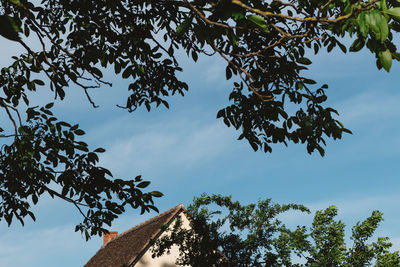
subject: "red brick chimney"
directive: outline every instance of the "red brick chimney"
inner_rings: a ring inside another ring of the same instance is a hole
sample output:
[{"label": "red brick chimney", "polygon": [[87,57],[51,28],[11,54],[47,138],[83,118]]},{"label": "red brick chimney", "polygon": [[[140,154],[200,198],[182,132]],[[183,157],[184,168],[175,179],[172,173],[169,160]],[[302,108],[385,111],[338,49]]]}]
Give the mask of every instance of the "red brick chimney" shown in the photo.
[{"label": "red brick chimney", "polygon": [[112,239],[118,236],[118,232],[116,231],[111,231],[107,234],[104,234],[103,237],[103,245],[104,245],[110,241]]}]

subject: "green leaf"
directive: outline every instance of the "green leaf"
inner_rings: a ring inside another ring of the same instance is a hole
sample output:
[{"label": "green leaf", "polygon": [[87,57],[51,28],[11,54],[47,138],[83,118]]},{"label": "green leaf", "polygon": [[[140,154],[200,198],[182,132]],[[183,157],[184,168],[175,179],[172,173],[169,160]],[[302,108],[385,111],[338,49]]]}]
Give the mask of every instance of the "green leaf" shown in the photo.
[{"label": "green leaf", "polygon": [[22,7],[23,6],[19,0],[6,0],[9,2],[15,5]]},{"label": "green leaf", "polygon": [[249,15],[248,18],[250,20],[258,25],[262,25],[264,24],[266,25],[265,19],[262,17],[258,15]]},{"label": "green leaf", "polygon": [[35,205],[38,201],[38,199],[37,195],[33,194],[32,195],[32,201]]},{"label": "green leaf", "polygon": [[222,109],[218,111],[216,118],[218,118],[223,117],[225,113],[225,109]]},{"label": "green leaf", "polygon": [[400,19],[400,7],[396,7],[394,8],[389,9],[385,11],[383,11],[383,12],[392,16],[397,19]]},{"label": "green leaf", "polygon": [[135,186],[139,188],[144,188],[148,186],[150,183],[149,181],[144,181],[140,183]]},{"label": "green leaf", "polygon": [[54,103],[52,102],[45,105],[46,110],[47,109],[49,109],[53,107],[54,105]]},{"label": "green leaf", "polygon": [[94,150],[94,152],[99,153],[104,153],[106,150],[103,148],[98,148]]},{"label": "green leaf", "polygon": [[61,88],[57,88],[57,90],[56,88],[57,92],[61,99],[64,99],[65,95],[65,91]]},{"label": "green leaf", "polygon": [[397,52],[393,53],[392,54],[392,58],[398,61],[400,61],[400,53],[395,53]]},{"label": "green leaf", "polygon": [[79,129],[78,129],[73,132],[77,135],[84,135],[85,133],[83,130]]},{"label": "green leaf", "polygon": [[103,77],[103,74],[102,73],[98,68],[92,67],[91,70],[95,75],[101,78]]},{"label": "green leaf", "polygon": [[264,18],[258,15],[250,15],[249,14],[248,19],[254,23],[263,31],[267,33],[269,32],[268,28],[268,24],[266,22]]},{"label": "green leaf", "polygon": [[18,33],[19,32],[21,31],[19,27],[17,25],[12,17],[5,15],[1,15],[0,18],[0,26],[1,24],[0,31],[0,35],[10,40],[17,41],[20,39]]},{"label": "green leaf", "polygon": [[365,44],[364,39],[360,38],[359,38],[357,39],[356,39],[350,47],[349,51],[353,52],[357,52],[361,50],[364,46]]},{"label": "green leaf", "polygon": [[228,33],[228,37],[229,39],[235,47],[238,47],[239,43],[239,41],[238,41],[236,36],[232,30],[231,29]]},{"label": "green leaf", "polygon": [[126,79],[127,78],[131,75],[132,69],[132,65],[131,65],[127,67],[122,74],[122,78]]},{"label": "green leaf", "polygon": [[304,65],[308,65],[312,64],[312,61],[310,59],[303,57],[301,58],[300,58],[296,61],[299,63]]},{"label": "green leaf", "polygon": [[192,18],[188,18],[186,19],[178,26],[177,26],[176,30],[176,34],[179,35],[181,35],[185,33],[189,28],[189,26],[192,20]]},{"label": "green leaf", "polygon": [[85,230],[85,238],[87,242],[90,238],[90,235],[88,231],[89,230]]},{"label": "green leaf", "polygon": [[244,15],[240,12],[232,12],[232,17],[236,20],[240,20],[244,18]]},{"label": "green leaf", "polygon": [[122,68],[121,64],[120,64],[117,62],[115,62],[114,65],[114,70],[116,74],[119,74],[120,73]]},{"label": "green leaf", "polygon": [[343,11],[347,14],[351,12],[352,6],[350,2],[348,2]]},{"label": "green leaf", "polygon": [[377,10],[372,10],[368,12],[367,11],[365,16],[366,22],[369,27],[373,32],[377,39],[380,39],[380,28],[378,25],[378,20],[381,18],[377,15],[381,15],[379,11],[375,12],[373,12]]},{"label": "green leaf", "polygon": [[32,81],[35,82],[33,83],[40,85],[40,86],[44,86],[45,84],[42,80],[36,79]]},{"label": "green leaf", "polygon": [[154,197],[162,197],[163,195],[164,194],[158,191],[153,191],[149,193]]},{"label": "green leaf", "polygon": [[74,125],[69,129],[73,131],[77,129],[78,129],[79,125],[80,124],[76,124]]},{"label": "green leaf", "polygon": [[369,28],[367,23],[366,22],[366,14],[367,13],[363,12],[361,13],[360,13],[357,19],[359,27],[359,29],[361,33],[364,38],[367,37],[367,36],[369,32]]},{"label": "green leaf", "polygon": [[387,48],[384,52],[380,51],[378,55],[380,62],[385,70],[388,72],[390,71],[392,63],[392,55],[388,49]]},{"label": "green leaf", "polygon": [[88,153],[88,160],[95,163],[99,161],[99,159],[97,155],[98,154],[96,154],[92,152]]},{"label": "green leaf", "polygon": [[89,152],[88,148],[86,147],[88,146],[78,145],[74,147],[77,149],[85,152]]},{"label": "green leaf", "polygon": [[229,80],[232,76],[232,72],[229,66],[227,66],[226,69],[226,79]]},{"label": "green leaf", "polygon": [[308,84],[316,84],[316,81],[315,81],[311,79],[304,78],[303,81],[303,83]]},{"label": "green leaf", "polygon": [[379,22],[380,30],[381,34],[380,39],[381,43],[384,43],[388,36],[389,31],[388,26],[388,24],[384,16],[380,16],[381,18]]},{"label": "green leaf", "polygon": [[379,8],[383,10],[384,11],[388,10],[387,9],[387,5],[386,0],[382,0],[379,2],[378,3]]},{"label": "green leaf", "polygon": [[388,29],[388,25],[387,20],[384,15],[380,12],[376,10],[372,10],[371,13],[371,24],[372,22],[371,27],[377,39],[381,41],[382,44],[386,39],[387,39],[389,30]]},{"label": "green leaf", "polygon": [[196,51],[193,50],[191,54],[192,54],[192,57],[195,62],[197,62],[198,58],[198,56],[196,52]]},{"label": "green leaf", "polygon": [[338,41],[336,43],[342,51],[344,53],[348,52],[347,51],[346,47],[341,43]]},{"label": "green leaf", "polygon": [[303,83],[299,82],[295,82],[297,83],[295,85],[296,89],[302,90],[303,88]]}]

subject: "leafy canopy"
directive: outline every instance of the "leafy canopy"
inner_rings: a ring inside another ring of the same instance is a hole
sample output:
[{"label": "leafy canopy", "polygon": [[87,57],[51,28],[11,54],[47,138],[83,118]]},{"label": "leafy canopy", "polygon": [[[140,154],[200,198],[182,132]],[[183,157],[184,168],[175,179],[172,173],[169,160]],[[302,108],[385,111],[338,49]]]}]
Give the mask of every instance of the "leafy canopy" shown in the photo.
[{"label": "leafy canopy", "polygon": [[[128,87],[129,95],[120,107],[131,112],[143,106],[149,111],[152,107],[162,105],[168,107],[168,96],[176,94],[184,95],[189,86],[177,77],[177,73],[182,71],[176,56],[179,51],[184,51],[195,63],[201,55],[222,57],[226,62],[226,79],[232,79],[233,87],[229,95],[230,105],[221,109],[216,115],[228,126],[232,126],[239,131],[238,139],[246,139],[254,150],[272,151],[272,143],[304,143],[309,154],[316,150],[323,156],[326,138],[340,139],[345,132],[350,133],[336,118],[337,110],[325,106],[327,85],[322,85],[304,76],[303,71],[313,62],[304,56],[307,49],[312,49],[316,54],[324,47],[329,53],[337,46],[344,52],[349,51],[356,52],[366,47],[375,55],[377,67],[390,71],[393,59],[400,60],[393,38],[394,34],[400,30],[400,2],[393,0],[289,0],[285,1],[239,0],[45,0],[31,2],[27,0],[0,0],[0,35],[9,40],[9,45],[19,45],[25,52],[12,56],[13,62],[10,66],[3,66],[0,71],[0,107],[8,121],[2,123],[0,130],[4,141],[0,153],[0,219],[4,219],[10,224],[15,217],[23,223],[25,216],[35,217],[29,208],[45,193],[61,198],[75,205],[84,216],[84,221],[76,228],[86,232],[86,237],[105,231],[103,223],[110,224],[127,205],[147,211],[154,208],[153,197],[162,196],[158,191],[142,192],[149,185],[138,177],[134,180],[113,179],[110,172],[98,165],[98,155],[103,149],[89,151],[87,144],[79,139],[85,133],[74,123],[60,121],[50,112],[51,104],[44,107],[30,107],[28,92],[34,92],[43,85],[57,98],[64,99],[70,86],[77,86],[85,92],[89,103],[97,107],[91,96],[91,89],[103,86],[111,86],[111,82],[103,80],[103,71],[112,71],[131,82]],[[348,35],[355,41],[347,48],[339,40]],[[26,108],[26,122],[22,122],[19,112]]]},{"label": "leafy canopy", "polygon": [[294,204],[283,205],[272,203],[271,199],[261,200],[256,204],[243,205],[236,201],[232,201],[230,197],[203,194],[201,197],[195,198],[193,204],[189,205],[186,214],[191,222],[191,229],[184,228],[180,219],[175,221],[162,237],[158,239],[152,247],[153,257],[158,257],[170,251],[172,246],[178,246],[180,255],[176,263],[183,266],[261,266],[291,266],[296,267],[305,266],[309,267],[324,266],[400,266],[400,257],[399,252],[390,252],[391,245],[387,238],[379,238],[374,242],[368,243],[382,220],[382,213],[378,211],[373,211],[370,217],[362,222],[358,222],[352,229],[351,246],[346,245],[345,238],[345,226],[343,222],[336,220],[337,209],[334,205],[316,212],[311,227],[298,226],[293,230],[286,226],[281,220],[282,214],[289,211],[310,212],[305,206]]}]

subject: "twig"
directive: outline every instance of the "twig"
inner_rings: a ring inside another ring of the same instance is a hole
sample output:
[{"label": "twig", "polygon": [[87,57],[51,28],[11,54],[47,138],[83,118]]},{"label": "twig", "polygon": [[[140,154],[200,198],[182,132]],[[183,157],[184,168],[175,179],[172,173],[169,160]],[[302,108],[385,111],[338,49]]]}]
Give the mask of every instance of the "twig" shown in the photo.
[{"label": "twig", "polygon": [[332,0],[327,1],[321,8],[320,6],[320,11],[322,11],[324,9],[334,1]]},{"label": "twig", "polygon": [[45,191],[46,190],[51,194],[53,194],[62,199],[68,202],[72,203],[76,206],[78,207],[77,205],[88,207],[90,208],[90,206],[86,204],[78,202],[70,198],[66,197],[55,191],[51,189],[46,186],[44,186]]},{"label": "twig", "polygon": [[251,82],[253,79],[253,77],[243,68],[242,68],[235,64],[226,57],[219,48],[218,49],[212,41],[211,44],[214,50],[218,52],[229,64],[239,71],[239,75],[242,80],[243,80],[250,90],[260,98],[263,102],[267,102],[271,101],[275,99],[275,97],[271,95],[264,95],[258,92],[258,91],[252,84],[247,82],[247,80],[243,78],[242,73],[244,73],[249,81]]},{"label": "twig", "polygon": [[208,24],[214,25],[217,26],[228,29],[231,29],[232,27],[226,24],[212,21],[206,18],[204,14],[199,10],[195,7],[189,2],[186,0],[184,0],[184,3],[188,5],[190,9],[192,9],[197,15],[198,16],[204,21]]},{"label": "twig", "polygon": [[345,15],[337,17],[338,18],[333,19],[329,19],[329,17],[322,18],[318,17],[303,17],[305,18],[291,16],[280,13],[275,13],[268,11],[262,11],[258,9],[254,8],[251,7],[243,3],[239,0],[232,0],[232,3],[244,8],[251,12],[258,14],[264,17],[275,17],[284,19],[289,20],[301,22],[318,22],[322,23],[333,24],[338,22],[349,18],[358,14],[359,12],[370,9],[375,3],[381,1],[379,0],[373,0],[363,7],[360,7],[349,13]]},{"label": "twig", "polygon": [[10,120],[11,120],[14,127],[15,134],[15,138],[19,137],[18,136],[18,129],[17,125],[10,112],[8,108],[8,105],[5,104],[3,100],[0,100],[0,106],[4,108],[5,109],[8,116]]}]

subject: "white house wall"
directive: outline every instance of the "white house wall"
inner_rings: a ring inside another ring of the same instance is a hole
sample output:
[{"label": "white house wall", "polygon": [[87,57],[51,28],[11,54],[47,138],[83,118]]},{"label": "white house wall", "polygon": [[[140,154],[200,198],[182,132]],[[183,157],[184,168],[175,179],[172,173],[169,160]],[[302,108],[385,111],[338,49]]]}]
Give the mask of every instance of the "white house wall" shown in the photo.
[{"label": "white house wall", "polygon": [[[177,245],[171,247],[170,254],[164,254],[163,256],[156,258],[152,258],[152,254],[151,249],[147,250],[147,251],[143,256],[134,266],[137,267],[174,267],[179,266],[175,264],[176,260],[179,256],[179,249]],[[189,221],[186,216],[182,213],[181,212],[178,216],[181,218],[182,222],[182,227],[186,229],[190,229],[190,225]],[[172,230],[173,226],[175,223],[177,219],[175,219],[170,225],[168,229],[168,230]],[[161,237],[168,235],[168,231],[165,231],[165,232],[161,234]]]}]

